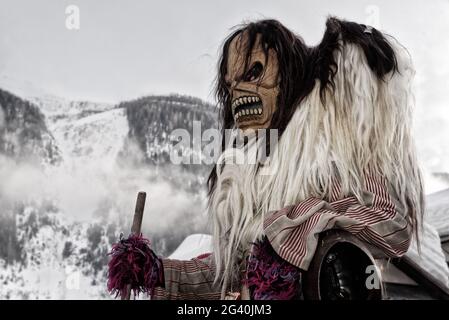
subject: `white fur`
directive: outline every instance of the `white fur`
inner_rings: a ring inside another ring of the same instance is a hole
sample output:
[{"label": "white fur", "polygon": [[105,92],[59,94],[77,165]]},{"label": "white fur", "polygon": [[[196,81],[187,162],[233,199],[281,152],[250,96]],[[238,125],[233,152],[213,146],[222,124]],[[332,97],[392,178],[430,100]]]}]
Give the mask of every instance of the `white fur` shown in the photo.
[{"label": "white fur", "polygon": [[[318,81],[312,92],[298,107],[276,147],[270,155],[270,169],[273,174],[263,175],[256,164],[232,164],[234,149],[227,149],[223,155],[225,164],[222,171],[217,165],[217,184],[209,202],[214,240],[214,256],[217,269],[217,280],[222,282],[222,295],[228,290],[240,290],[231,285],[238,282],[240,261],[247,255],[251,243],[263,236],[262,221],[271,211],[280,209],[291,204],[296,204],[311,196],[330,200],[334,178],[341,182],[341,196],[354,195],[363,203],[362,196],[364,185],[363,173],[371,169],[388,180],[404,208],[414,208],[419,216],[422,211],[422,183],[411,133],[413,98],[411,87],[414,71],[409,55],[395,40],[389,39],[397,55],[399,72],[385,77],[385,81],[379,80],[370,70],[362,49],[349,43],[334,53],[338,66],[338,71],[335,77],[335,91],[327,90],[325,107],[320,101]],[[252,143],[244,149],[244,154],[257,152],[257,143]]]}]

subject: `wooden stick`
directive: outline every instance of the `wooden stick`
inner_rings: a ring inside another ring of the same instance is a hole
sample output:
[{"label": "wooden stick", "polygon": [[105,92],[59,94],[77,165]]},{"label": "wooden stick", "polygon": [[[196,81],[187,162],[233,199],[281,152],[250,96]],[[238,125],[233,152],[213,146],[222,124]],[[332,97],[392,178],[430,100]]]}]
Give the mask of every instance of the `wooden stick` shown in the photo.
[{"label": "wooden stick", "polygon": [[[141,231],[141,227],[142,223],[145,204],[146,197],[146,193],[144,192],[139,192],[137,196],[135,211],[133,219],[133,223],[131,229],[131,234],[134,235],[140,235]],[[121,300],[130,300],[131,292],[131,287],[129,284],[126,291],[121,297]]]}]

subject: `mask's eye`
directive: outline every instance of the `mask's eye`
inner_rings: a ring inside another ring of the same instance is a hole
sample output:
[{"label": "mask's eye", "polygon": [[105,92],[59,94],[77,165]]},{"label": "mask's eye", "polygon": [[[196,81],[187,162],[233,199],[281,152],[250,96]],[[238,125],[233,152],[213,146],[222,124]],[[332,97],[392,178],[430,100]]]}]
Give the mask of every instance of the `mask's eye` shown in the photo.
[{"label": "mask's eye", "polygon": [[263,69],[263,67],[262,63],[257,61],[253,65],[245,75],[243,80],[247,82],[250,82],[255,80],[261,76]]}]

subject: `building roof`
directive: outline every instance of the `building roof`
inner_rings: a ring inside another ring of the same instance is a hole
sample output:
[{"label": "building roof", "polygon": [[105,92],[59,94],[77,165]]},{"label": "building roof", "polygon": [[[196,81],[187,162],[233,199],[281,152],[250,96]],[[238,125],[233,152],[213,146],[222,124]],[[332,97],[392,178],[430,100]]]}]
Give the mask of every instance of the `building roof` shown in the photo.
[{"label": "building roof", "polygon": [[449,277],[448,256],[445,250],[449,249],[449,188],[442,191],[426,196],[426,208],[422,233],[420,251],[417,249],[416,242],[413,242],[409,250],[406,254],[404,259],[411,267],[417,271],[429,281],[439,287],[445,292],[449,294]]},{"label": "building roof", "polygon": [[426,205],[425,220],[430,224],[435,227],[443,243],[449,241],[449,189],[446,189],[427,196],[426,199]]}]

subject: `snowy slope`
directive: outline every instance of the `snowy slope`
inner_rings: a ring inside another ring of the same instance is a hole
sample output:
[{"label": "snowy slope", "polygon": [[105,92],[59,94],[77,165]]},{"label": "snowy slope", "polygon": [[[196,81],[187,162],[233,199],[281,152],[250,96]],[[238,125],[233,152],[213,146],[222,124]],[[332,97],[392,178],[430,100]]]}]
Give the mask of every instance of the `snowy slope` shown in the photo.
[{"label": "snowy slope", "polygon": [[212,239],[211,235],[203,234],[194,234],[185,238],[183,242],[179,246],[169,257],[171,259],[184,260],[188,260],[199,256],[203,254],[212,252]]},{"label": "snowy slope", "polygon": [[121,109],[113,109],[93,114],[77,119],[61,119],[51,124],[50,128],[57,143],[67,164],[72,165],[78,164],[83,165],[87,162],[98,161],[110,168],[114,165],[115,160],[119,152],[122,148],[129,129],[126,117],[125,110]]},{"label": "snowy slope", "polygon": [[[102,235],[93,233],[94,228],[99,230],[100,226],[93,223],[88,225],[68,222],[60,211],[47,210],[46,205],[42,203],[25,206],[16,212],[16,218],[17,236],[22,244],[21,258],[22,262],[12,263],[0,258],[0,280],[2,284],[0,291],[0,299],[88,299],[109,298],[104,286],[105,273],[95,267],[101,260],[107,261],[102,257],[106,254],[110,244],[107,238],[107,232]],[[97,240],[93,235],[98,236]]]}]

